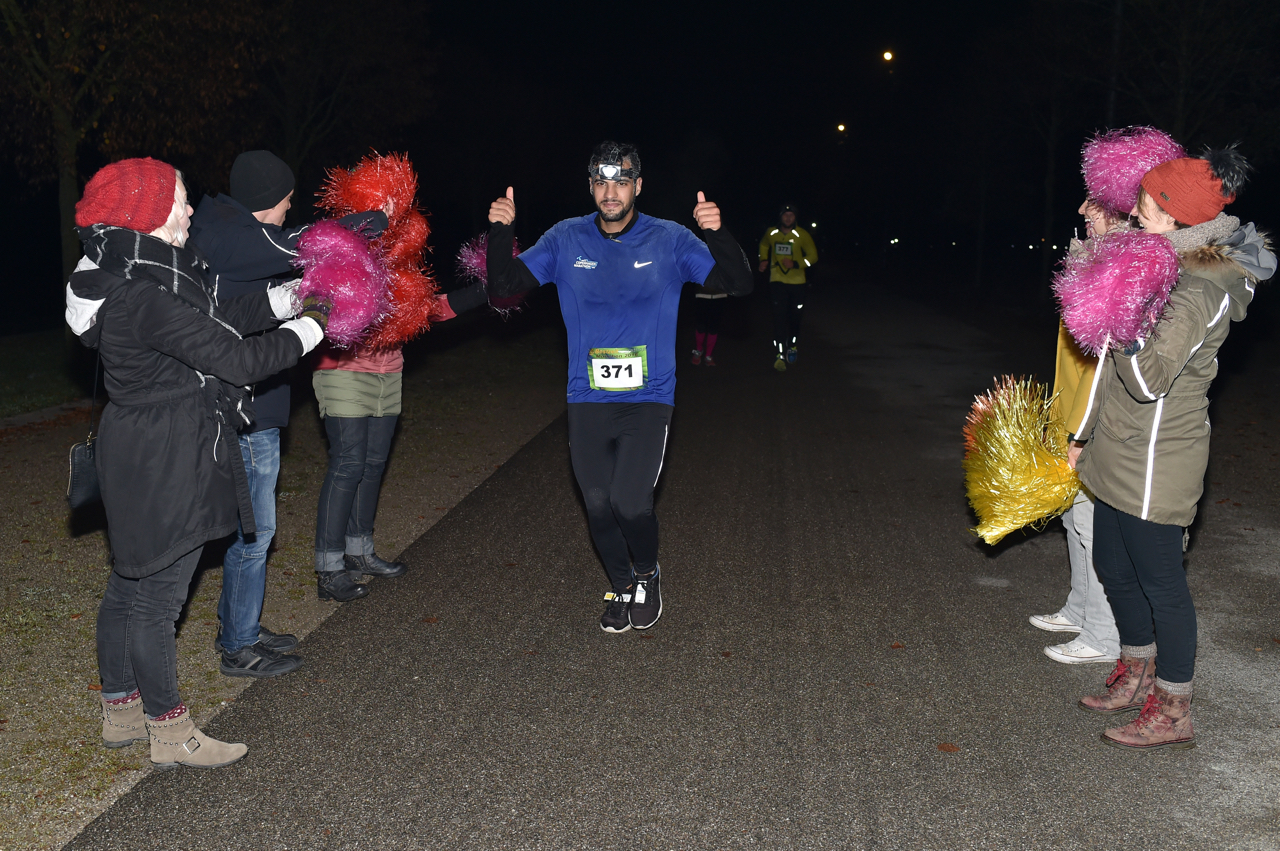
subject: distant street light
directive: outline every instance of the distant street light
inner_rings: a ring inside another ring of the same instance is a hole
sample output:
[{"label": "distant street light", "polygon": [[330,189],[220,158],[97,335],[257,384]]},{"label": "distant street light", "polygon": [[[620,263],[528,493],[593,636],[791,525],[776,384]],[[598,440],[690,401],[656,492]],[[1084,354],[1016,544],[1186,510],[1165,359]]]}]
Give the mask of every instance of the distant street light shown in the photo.
[{"label": "distant street light", "polygon": [[885,61],[891,61],[895,57],[891,51],[886,51],[882,54]]},{"label": "distant street light", "polygon": [[838,124],[836,129],[840,132],[844,132],[846,128],[847,127],[843,124]]}]

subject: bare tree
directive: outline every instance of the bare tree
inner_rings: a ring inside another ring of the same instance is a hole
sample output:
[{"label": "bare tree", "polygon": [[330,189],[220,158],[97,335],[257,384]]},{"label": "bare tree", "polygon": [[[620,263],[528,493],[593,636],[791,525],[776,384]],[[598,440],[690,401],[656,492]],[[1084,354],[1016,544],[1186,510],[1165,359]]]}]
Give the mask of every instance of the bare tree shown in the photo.
[{"label": "bare tree", "polygon": [[21,171],[33,180],[52,178],[58,183],[63,269],[68,275],[79,257],[79,241],[74,230],[74,207],[80,192],[80,165],[87,148],[103,159],[138,153],[166,156],[208,144],[210,126],[247,92],[246,76],[254,53],[254,22],[262,16],[248,0],[226,0],[217,4],[177,4],[148,0],[0,0],[0,72],[12,107],[5,135]]}]

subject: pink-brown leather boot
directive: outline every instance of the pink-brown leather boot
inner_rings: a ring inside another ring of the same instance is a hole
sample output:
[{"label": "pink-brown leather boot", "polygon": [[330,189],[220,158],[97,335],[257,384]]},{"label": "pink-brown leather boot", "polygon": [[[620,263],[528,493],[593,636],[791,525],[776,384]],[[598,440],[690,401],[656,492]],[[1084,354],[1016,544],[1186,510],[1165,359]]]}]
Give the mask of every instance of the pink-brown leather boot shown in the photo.
[{"label": "pink-brown leather boot", "polygon": [[1131,723],[1122,727],[1107,729],[1102,734],[1102,741],[1109,745],[1136,750],[1153,750],[1161,748],[1185,749],[1196,747],[1190,712],[1191,694],[1172,694],[1156,684],[1138,717]]},{"label": "pink-brown leather boot", "polygon": [[1155,684],[1155,658],[1138,658],[1121,654],[1115,668],[1106,681],[1107,693],[1083,697],[1077,704],[1082,709],[1103,714],[1111,714],[1142,707]]}]

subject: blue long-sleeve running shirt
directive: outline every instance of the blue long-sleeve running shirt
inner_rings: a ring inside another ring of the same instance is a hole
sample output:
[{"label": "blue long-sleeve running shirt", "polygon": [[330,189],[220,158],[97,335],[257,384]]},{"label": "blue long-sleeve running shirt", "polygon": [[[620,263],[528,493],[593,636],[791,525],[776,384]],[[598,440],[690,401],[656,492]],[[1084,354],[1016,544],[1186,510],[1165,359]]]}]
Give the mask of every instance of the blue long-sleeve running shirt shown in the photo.
[{"label": "blue long-sleeve running shirt", "polygon": [[674,403],[676,323],[681,290],[685,282],[703,284],[716,263],[709,248],[688,229],[670,221],[637,213],[634,223],[615,238],[606,237],[596,224],[596,213],[559,222],[518,257],[541,285],[555,282],[567,332],[569,360],[567,402],[647,402]]}]

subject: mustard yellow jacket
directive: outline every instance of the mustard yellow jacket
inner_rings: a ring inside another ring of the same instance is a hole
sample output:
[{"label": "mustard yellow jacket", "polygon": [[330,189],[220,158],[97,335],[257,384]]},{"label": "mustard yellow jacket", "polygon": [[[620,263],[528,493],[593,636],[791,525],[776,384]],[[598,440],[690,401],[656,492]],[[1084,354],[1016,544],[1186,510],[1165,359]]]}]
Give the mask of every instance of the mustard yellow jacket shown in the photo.
[{"label": "mustard yellow jacket", "polygon": [[[817,262],[817,254],[815,245],[809,233],[798,225],[786,230],[780,226],[772,228],[762,237],[759,246],[759,260],[770,262],[770,280],[790,284],[806,284],[806,270]],[[785,269],[780,261],[785,256],[794,261],[795,265],[790,269]]]}]

